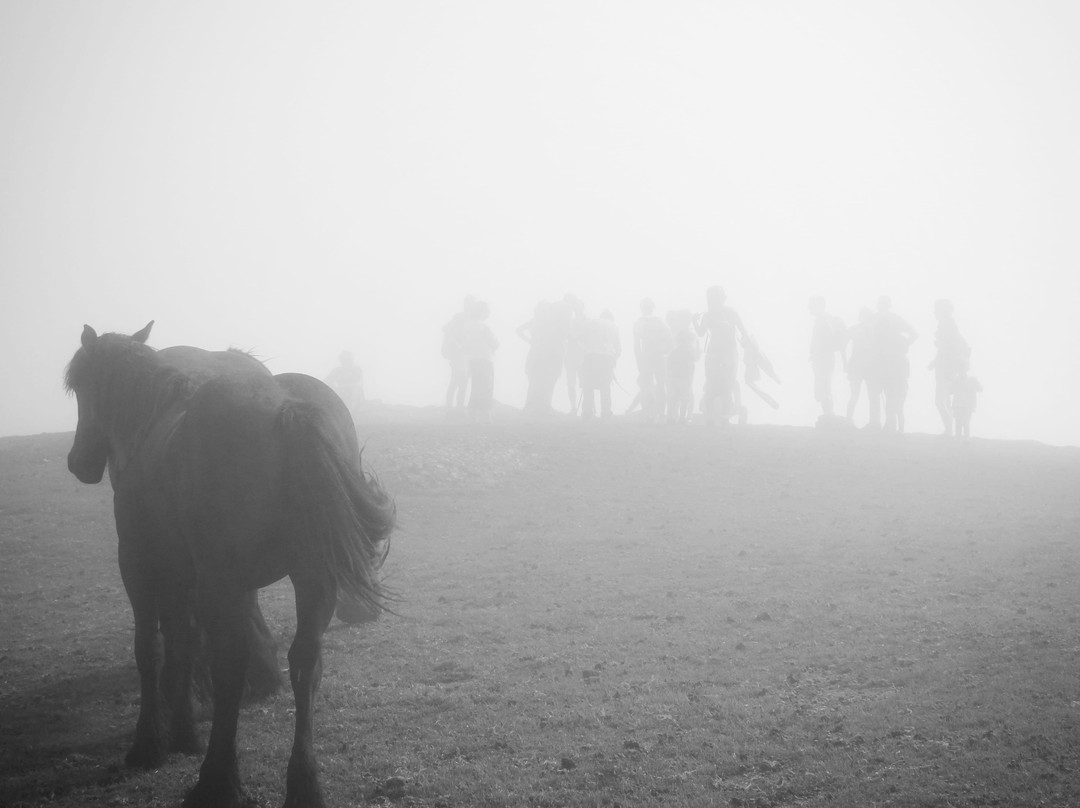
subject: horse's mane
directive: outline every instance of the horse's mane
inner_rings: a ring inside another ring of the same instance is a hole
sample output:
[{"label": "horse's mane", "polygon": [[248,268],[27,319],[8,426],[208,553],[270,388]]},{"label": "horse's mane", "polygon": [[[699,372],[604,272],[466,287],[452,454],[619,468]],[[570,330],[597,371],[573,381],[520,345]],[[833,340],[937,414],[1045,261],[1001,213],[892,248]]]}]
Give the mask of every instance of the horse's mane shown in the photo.
[{"label": "horse's mane", "polygon": [[116,434],[127,434],[134,438],[160,414],[171,406],[188,398],[196,386],[186,373],[155,360],[155,349],[121,334],[109,333],[100,336],[91,347],[81,347],[66,368],[64,384],[69,393],[77,390],[90,397],[96,408],[108,421],[102,424]]}]

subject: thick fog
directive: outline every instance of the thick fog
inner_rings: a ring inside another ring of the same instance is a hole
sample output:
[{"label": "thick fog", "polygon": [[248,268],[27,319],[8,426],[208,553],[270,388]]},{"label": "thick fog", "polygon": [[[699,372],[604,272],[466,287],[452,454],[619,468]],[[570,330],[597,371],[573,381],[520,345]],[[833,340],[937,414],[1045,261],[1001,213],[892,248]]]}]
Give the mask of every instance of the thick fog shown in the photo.
[{"label": "thick fog", "polygon": [[[75,409],[60,384],[83,324],[129,333],[156,319],[151,344],[250,349],[272,367],[325,376],[347,348],[365,371],[367,395],[389,404],[440,405],[449,375],[440,351],[441,328],[469,293],[489,302],[497,336],[496,399],[515,408],[523,404],[525,343],[513,333],[539,302],[577,293],[592,316],[611,308],[627,349],[640,298],[650,295],[659,309],[705,310],[705,288],[719,283],[779,372],[778,411],[749,398],[751,422],[812,424],[817,414],[809,363],[810,295],[824,295],[829,311],[851,323],[883,293],[920,334],[911,351],[908,431],[941,431],[933,403],[933,302],[950,298],[984,392],[972,423],[973,436],[1077,443],[1080,175],[1080,6],[1068,2],[732,3],[650,2],[136,3],[7,1],[0,6],[0,379],[0,435],[74,429]],[[617,370],[616,411],[624,411],[634,390],[633,358],[625,354]]]}]

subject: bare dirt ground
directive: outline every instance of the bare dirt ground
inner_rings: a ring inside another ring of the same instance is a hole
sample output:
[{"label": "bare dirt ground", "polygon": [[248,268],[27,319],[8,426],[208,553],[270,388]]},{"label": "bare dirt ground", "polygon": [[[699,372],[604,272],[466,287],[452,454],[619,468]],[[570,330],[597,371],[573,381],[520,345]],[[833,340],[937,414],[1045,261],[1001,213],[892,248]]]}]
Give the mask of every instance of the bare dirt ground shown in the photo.
[{"label": "bare dirt ground", "polygon": [[[327,794],[333,805],[472,806],[1080,806],[1080,450],[976,440],[965,446],[926,436],[897,438],[776,427],[707,428],[505,420],[479,427],[393,413],[360,425],[366,460],[396,497],[400,517],[385,575],[401,598],[395,613],[365,627],[332,626],[327,635],[316,734]],[[65,469],[70,434],[0,439],[0,806],[177,805],[196,777],[198,759],[176,756],[157,772],[128,771],[121,764],[138,709],[130,613],[116,567],[110,489],[80,485]],[[251,796],[261,805],[280,804],[291,733],[291,693],[246,707],[240,724],[241,766]],[[291,635],[291,589],[283,582],[263,592],[263,608],[285,647]]]}]

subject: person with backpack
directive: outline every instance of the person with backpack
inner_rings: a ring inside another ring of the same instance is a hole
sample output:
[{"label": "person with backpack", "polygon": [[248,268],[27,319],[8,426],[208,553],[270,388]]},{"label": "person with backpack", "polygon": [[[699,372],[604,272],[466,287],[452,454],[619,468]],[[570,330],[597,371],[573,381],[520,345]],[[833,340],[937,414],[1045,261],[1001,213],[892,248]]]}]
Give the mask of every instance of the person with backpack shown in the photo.
[{"label": "person with backpack", "polygon": [[874,315],[870,307],[864,306],[860,309],[858,321],[848,329],[845,338],[846,345],[842,356],[849,381],[849,398],[846,417],[849,423],[854,425],[854,414],[865,386],[869,402],[870,422],[880,422],[880,393],[874,393],[874,388],[871,382],[874,371],[874,336],[873,331]]},{"label": "person with backpack", "polygon": [[584,351],[581,369],[582,404],[581,411],[583,419],[590,420],[595,416],[595,400],[598,392],[600,401],[600,418],[607,419],[612,416],[611,391],[616,363],[621,355],[621,343],[618,329],[611,311],[605,309],[598,318],[587,321],[583,334]]},{"label": "person with backpack", "polygon": [[443,357],[449,362],[451,374],[445,398],[445,405],[448,412],[455,408],[460,409],[464,407],[467,390],[470,384],[469,369],[469,362],[463,343],[463,330],[469,319],[470,312],[477,301],[470,295],[465,297],[461,310],[454,314],[443,327],[443,337],[441,351]]},{"label": "person with backpack", "polygon": [[633,325],[634,351],[638,371],[639,399],[646,422],[658,423],[663,420],[667,401],[666,385],[667,379],[667,361],[673,347],[671,332],[665,321],[655,314],[655,305],[653,299],[647,298],[640,303],[641,316]]},{"label": "person with backpack", "polygon": [[[883,396],[885,406],[884,431],[902,434],[905,429],[904,409],[907,395],[910,364],[907,354],[911,344],[918,338],[918,333],[906,320],[892,309],[891,299],[883,294],[878,301],[877,312],[873,321],[873,343],[874,367],[869,386],[872,404],[875,396]],[[872,409],[870,422],[875,429],[879,426],[876,413]]]},{"label": "person with backpack", "polygon": [[950,300],[937,300],[934,306],[934,312],[938,325],[935,335],[936,355],[927,368],[935,372],[935,403],[943,423],[945,436],[952,436],[954,428],[954,416],[952,405],[956,383],[961,375],[961,369],[970,358],[971,349],[967,342],[960,334],[954,315],[954,307]]},{"label": "person with backpack", "polygon": [[970,438],[970,423],[972,415],[975,410],[978,394],[984,391],[980,382],[969,374],[969,363],[966,358],[959,360],[952,386],[951,412],[955,419],[956,437],[965,441]]},{"label": "person with backpack", "polygon": [[469,380],[471,387],[468,405],[469,412],[473,420],[483,422],[490,421],[494,398],[494,358],[499,342],[487,322],[490,315],[489,305],[482,301],[474,301],[468,310],[466,319],[461,328],[461,346],[467,362]]},{"label": "person with backpack", "polygon": [[699,338],[706,338],[704,363],[705,377],[705,388],[701,408],[709,425],[727,425],[734,416],[738,415],[742,424],[746,419],[746,408],[742,405],[740,389],[737,378],[739,363],[738,341],[740,336],[745,344],[750,338],[741,318],[735,309],[727,305],[727,294],[721,286],[713,286],[706,290],[707,310],[694,316],[693,325]]}]

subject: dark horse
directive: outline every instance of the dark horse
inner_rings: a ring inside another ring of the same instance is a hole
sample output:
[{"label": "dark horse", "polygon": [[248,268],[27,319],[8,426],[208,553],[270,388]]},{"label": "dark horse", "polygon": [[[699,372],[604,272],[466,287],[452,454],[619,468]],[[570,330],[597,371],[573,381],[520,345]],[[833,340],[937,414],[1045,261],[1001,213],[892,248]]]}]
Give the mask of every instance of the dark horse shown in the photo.
[{"label": "dark horse", "polygon": [[[238,352],[209,353],[190,348],[153,349],[145,345],[153,322],[134,335],[98,334],[87,325],[66,374],[66,387],[77,395],[79,420],[67,466],[81,482],[98,483],[107,467],[113,488],[121,573],[135,617],[135,654],[140,676],[141,702],[134,743],[126,758],[129,765],[156,767],[170,751],[198,752],[191,701],[192,668],[200,630],[207,634],[214,696],[213,726],[198,781],[185,800],[185,807],[244,805],[237,764],[236,735],[242,691],[251,653],[257,589],[289,575],[295,591],[297,630],[287,657],[296,706],[295,735],[286,778],[286,806],[323,806],[313,747],[313,700],[321,675],[321,637],[332,616],[339,593],[377,613],[385,602],[378,575],[394,520],[393,504],[375,480],[362,471],[356,436],[347,408],[324,383],[296,373],[273,376],[258,362]],[[158,647],[158,631],[165,640],[163,665]]]}]

